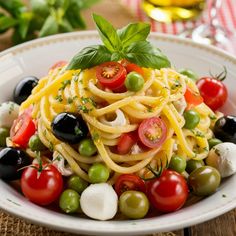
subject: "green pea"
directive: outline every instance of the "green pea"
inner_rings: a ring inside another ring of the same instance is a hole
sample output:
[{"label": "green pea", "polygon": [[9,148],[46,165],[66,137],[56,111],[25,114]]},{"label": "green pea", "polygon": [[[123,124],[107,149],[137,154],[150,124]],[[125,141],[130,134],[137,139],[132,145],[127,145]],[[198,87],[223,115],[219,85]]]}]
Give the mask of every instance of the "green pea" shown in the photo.
[{"label": "green pea", "polygon": [[42,151],[46,149],[46,148],[42,142],[41,141],[38,135],[36,134],[32,136],[31,137],[28,144],[30,149],[33,151]]},{"label": "green pea", "polygon": [[0,147],[5,147],[6,145],[6,138],[9,137],[10,133],[9,135],[9,129],[7,128],[0,128]]},{"label": "green pea", "polygon": [[97,151],[97,149],[92,140],[93,139],[88,139],[90,138],[82,140],[79,144],[79,153],[84,156],[90,156],[94,155]]},{"label": "green pea", "polygon": [[192,159],[188,161],[187,162],[186,171],[190,174],[192,172],[196,169],[197,169],[205,165],[206,164],[202,161],[204,160],[196,160]]},{"label": "green pea", "polygon": [[62,210],[67,213],[73,213],[79,211],[80,207],[80,195],[75,191],[71,189],[67,189],[61,194],[59,202],[59,205]]},{"label": "green pea", "polygon": [[198,125],[200,121],[200,117],[199,113],[193,110],[189,110],[184,112],[185,123],[184,128],[189,129],[193,129]]},{"label": "green pea", "polygon": [[180,69],[179,72],[181,74],[186,75],[186,76],[194,81],[197,81],[199,77],[195,72],[189,69]]},{"label": "green pea", "polygon": [[125,80],[125,85],[128,90],[136,92],[142,89],[145,81],[144,80],[143,76],[136,72],[130,72],[127,76]]},{"label": "green pea", "polygon": [[216,138],[212,138],[208,140],[209,148],[210,149],[218,144],[222,143],[222,141]]},{"label": "green pea", "polygon": [[181,173],[185,170],[186,166],[186,159],[182,157],[175,155],[173,155],[169,164],[169,168],[176,171],[176,172]]},{"label": "green pea", "polygon": [[67,186],[68,184],[68,188],[72,189],[79,193],[80,194],[87,188],[88,184],[87,182],[80,177],[75,175],[73,175],[68,179]]},{"label": "green pea", "polygon": [[129,218],[134,219],[139,219],[144,217],[147,213],[149,209],[149,202],[145,194],[141,192],[130,190],[132,191],[127,191],[123,192],[119,199],[119,208],[122,213]]},{"label": "green pea", "polygon": [[102,183],[107,181],[109,177],[109,172],[108,168],[104,165],[100,163],[96,163],[92,165],[89,170],[88,173],[89,178],[92,183]]}]

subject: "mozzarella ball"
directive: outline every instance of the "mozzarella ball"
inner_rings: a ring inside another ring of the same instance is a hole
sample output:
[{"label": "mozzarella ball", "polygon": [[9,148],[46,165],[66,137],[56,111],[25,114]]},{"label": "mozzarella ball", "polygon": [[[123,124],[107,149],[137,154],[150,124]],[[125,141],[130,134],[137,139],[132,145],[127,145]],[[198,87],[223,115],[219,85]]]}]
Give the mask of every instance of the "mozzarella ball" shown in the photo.
[{"label": "mozzarella ball", "polygon": [[234,143],[226,142],[224,143],[222,143],[218,144],[211,149],[207,158],[206,159],[206,164],[216,168],[219,171],[222,178],[227,177],[235,173],[236,171],[236,146]]},{"label": "mozzarella ball", "polygon": [[15,103],[10,101],[11,102],[5,102],[1,104],[0,105],[0,127],[10,128],[12,125],[14,120],[18,117],[19,111],[19,105]]},{"label": "mozzarella ball", "polygon": [[118,202],[118,197],[112,186],[106,183],[100,183],[98,184],[92,184],[83,191],[81,195],[80,202],[81,208],[84,213],[88,216],[94,219],[103,220],[108,220],[113,218],[117,212]]}]

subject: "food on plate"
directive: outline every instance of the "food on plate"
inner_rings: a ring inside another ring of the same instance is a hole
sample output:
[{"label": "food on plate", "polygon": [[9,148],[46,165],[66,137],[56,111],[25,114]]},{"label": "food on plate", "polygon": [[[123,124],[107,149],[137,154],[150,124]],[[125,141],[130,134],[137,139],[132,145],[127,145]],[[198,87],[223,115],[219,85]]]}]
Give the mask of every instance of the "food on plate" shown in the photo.
[{"label": "food on plate", "polygon": [[[146,40],[151,26],[145,23],[130,24],[121,29],[117,30],[101,16],[94,15],[94,20],[104,45],[88,46],[76,54],[69,62],[63,61],[54,64],[43,78],[27,77],[18,83],[13,93],[14,100],[19,106],[13,102],[3,103],[0,107],[0,129],[2,150],[0,156],[0,177],[5,180],[20,180],[22,193],[32,202],[44,206],[55,204],[66,214],[83,214],[96,220],[108,220],[117,217],[136,219],[147,217],[150,212],[167,213],[175,211],[183,207],[192,195],[207,196],[216,192],[223,177],[233,174],[235,170],[234,160],[235,144],[226,142],[235,142],[235,116],[226,116],[218,110],[228,97],[225,85],[212,77],[199,78],[196,73],[188,69],[178,71],[172,67],[167,57],[157,48]],[[216,106],[209,97],[213,94],[206,92],[217,87],[219,101]]]}]

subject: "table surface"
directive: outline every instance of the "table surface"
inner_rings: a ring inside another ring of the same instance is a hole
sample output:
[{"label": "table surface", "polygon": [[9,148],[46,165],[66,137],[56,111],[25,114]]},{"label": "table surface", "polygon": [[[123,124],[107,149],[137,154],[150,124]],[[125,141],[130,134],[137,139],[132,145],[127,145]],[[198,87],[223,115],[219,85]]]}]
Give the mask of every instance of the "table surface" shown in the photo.
[{"label": "table surface", "polygon": [[[236,236],[236,209],[221,216],[207,222],[184,229],[168,234],[159,234],[162,235],[190,236]],[[113,23],[116,27],[120,27],[132,21],[136,20],[136,17],[133,15],[120,4],[118,0],[114,0],[112,1],[108,0],[104,0],[99,3],[83,13],[87,23],[87,29],[94,29],[95,27],[92,21],[91,17],[91,13],[94,12],[101,14]],[[1,36],[0,37],[0,51],[1,51],[11,46],[10,36],[12,32],[8,32]],[[0,235],[5,236],[12,236],[16,233],[15,229],[5,228],[1,225],[0,221]],[[0,220],[6,219],[8,216],[8,220],[17,221],[18,227],[29,227],[27,223],[20,221],[4,214],[0,212]],[[53,233],[45,229],[40,229],[40,232],[44,233],[44,235],[60,235],[56,232]],[[26,235],[20,230],[22,236]],[[38,230],[36,235],[40,235]],[[109,8],[109,11],[104,10]]]}]

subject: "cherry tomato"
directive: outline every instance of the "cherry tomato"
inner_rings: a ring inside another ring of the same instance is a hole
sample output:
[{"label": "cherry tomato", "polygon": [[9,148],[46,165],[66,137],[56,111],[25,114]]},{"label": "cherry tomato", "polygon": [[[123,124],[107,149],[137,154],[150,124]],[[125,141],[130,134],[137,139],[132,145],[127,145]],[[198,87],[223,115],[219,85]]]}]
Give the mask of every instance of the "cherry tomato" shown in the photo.
[{"label": "cherry tomato", "polygon": [[50,164],[43,164],[42,168],[43,168],[41,172],[38,171],[39,166],[36,163],[33,167],[31,166],[27,167],[24,171],[21,178],[21,188],[24,195],[31,201],[37,204],[42,205],[47,205],[51,203],[57,199],[62,191],[63,187],[63,181],[61,173],[57,170],[57,168]]},{"label": "cherry tomato", "polygon": [[96,70],[96,76],[99,82],[104,86],[110,89],[117,89],[121,87],[123,85],[127,74],[125,69],[120,63],[116,62],[105,62],[97,67]]},{"label": "cherry tomato", "polygon": [[137,65],[133,63],[131,63],[128,61],[124,59],[121,61],[121,63],[125,68],[128,74],[129,73],[133,71],[134,71],[142,75],[144,75],[144,72],[142,68]]},{"label": "cherry tomato", "polygon": [[188,196],[188,187],[186,181],[183,176],[176,172],[175,171],[166,169],[167,170],[164,170],[160,177],[157,178],[147,182],[146,187],[147,185],[147,195],[149,200],[154,207],[158,210],[162,212],[170,212],[175,211],[181,208],[184,204],[185,203]]},{"label": "cherry tomato", "polygon": [[135,134],[131,133],[126,133],[122,135],[121,136],[119,139],[117,146],[117,150],[119,154],[123,155],[129,153],[134,144],[137,142],[137,137],[136,139]]},{"label": "cherry tomato", "polygon": [[200,93],[203,98],[204,102],[208,106],[214,111],[218,109],[224,105],[227,99],[228,95],[227,89],[225,85],[219,80],[216,79],[212,77],[204,77],[197,81],[197,85],[199,89]]},{"label": "cherry tomato", "polygon": [[10,131],[10,136],[12,140],[14,143],[19,145],[24,148],[27,147],[28,142],[31,136],[35,133],[36,129],[35,124],[32,119],[30,115],[29,110],[27,110],[22,114],[14,121]]},{"label": "cherry tomato", "polygon": [[194,92],[191,88],[187,87],[186,90],[185,94],[184,95],[186,102],[188,105],[187,109],[191,109],[191,108],[200,104],[203,102],[203,99],[199,93]]},{"label": "cherry tomato", "polygon": [[49,70],[53,70],[59,67],[63,67],[64,66],[69,62],[65,61],[61,60],[63,61],[59,61],[52,65]]},{"label": "cherry tomato", "polygon": [[123,192],[130,190],[133,190],[140,191],[145,193],[146,191],[146,187],[144,182],[139,176],[132,174],[121,174],[117,179],[115,183],[115,190],[119,197]]},{"label": "cherry tomato", "polygon": [[138,133],[140,141],[146,146],[150,148],[156,148],[162,145],[165,140],[166,140],[167,134],[167,128],[165,124],[160,118],[156,117],[153,117],[145,120],[143,120],[138,129]]}]

